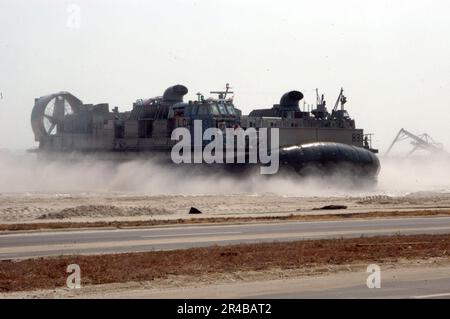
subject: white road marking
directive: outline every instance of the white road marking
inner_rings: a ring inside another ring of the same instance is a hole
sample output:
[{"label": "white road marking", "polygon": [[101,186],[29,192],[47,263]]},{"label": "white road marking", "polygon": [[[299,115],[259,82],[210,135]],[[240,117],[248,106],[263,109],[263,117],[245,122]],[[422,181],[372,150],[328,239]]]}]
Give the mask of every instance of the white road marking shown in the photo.
[{"label": "white road marking", "polygon": [[442,293],[438,294],[423,295],[419,296],[413,296],[413,298],[418,299],[434,298],[439,297],[450,297],[450,293]]},{"label": "white road marking", "polygon": [[212,232],[206,233],[208,232],[204,232],[202,233],[193,233],[177,234],[169,235],[171,234],[165,235],[151,235],[139,236],[142,238],[151,238],[170,237],[179,237],[192,236],[211,235],[217,235],[236,234],[242,234],[242,232]]}]

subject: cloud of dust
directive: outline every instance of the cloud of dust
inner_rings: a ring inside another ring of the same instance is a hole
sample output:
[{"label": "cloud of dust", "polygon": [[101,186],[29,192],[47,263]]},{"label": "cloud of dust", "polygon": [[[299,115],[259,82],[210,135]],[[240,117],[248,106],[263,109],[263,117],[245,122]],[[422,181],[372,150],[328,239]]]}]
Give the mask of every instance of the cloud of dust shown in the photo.
[{"label": "cloud of dust", "polygon": [[377,189],[381,192],[394,195],[399,194],[419,192],[450,192],[450,155],[444,155],[440,156],[431,154],[425,155],[420,156],[402,157],[393,157],[381,158],[381,169],[378,181]]},{"label": "cloud of dust", "polygon": [[354,187],[342,174],[325,178],[302,178],[294,174],[287,176],[264,176],[257,173],[246,176],[239,174],[227,174],[223,172],[200,172],[189,169],[176,169],[172,166],[160,165],[149,159],[140,159],[124,162],[100,160],[88,156],[82,157],[69,157],[51,160],[45,160],[32,153],[0,151],[0,193],[43,193],[47,194],[94,193],[133,193],[159,195],[242,194],[260,194],[269,193],[290,196],[360,196],[377,194],[398,195],[410,192],[427,191],[450,191],[450,159],[381,159],[382,166],[377,185],[371,188]]}]

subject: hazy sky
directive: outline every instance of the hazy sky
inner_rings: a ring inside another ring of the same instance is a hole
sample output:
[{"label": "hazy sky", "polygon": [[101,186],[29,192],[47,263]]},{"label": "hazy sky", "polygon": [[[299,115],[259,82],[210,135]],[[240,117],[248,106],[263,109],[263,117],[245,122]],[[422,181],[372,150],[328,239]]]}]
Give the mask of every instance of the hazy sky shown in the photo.
[{"label": "hazy sky", "polygon": [[[195,99],[195,93],[223,88],[228,81],[235,90],[235,102],[246,114],[253,108],[273,105],[286,90],[297,89],[304,91],[307,101],[314,103],[316,86],[325,93],[331,107],[342,85],[345,89],[350,114],[356,118],[357,125],[375,134],[375,146],[385,149],[401,126],[418,133],[427,132],[450,148],[450,4],[449,0],[334,1],[285,1],[183,0],[123,1],[0,0],[0,91],[4,95],[0,102],[0,148],[27,148],[35,146],[30,124],[30,115],[35,97],[63,90],[70,91],[87,103],[109,102],[111,106],[118,105],[121,110],[129,109],[135,99],[160,95],[166,87],[179,83],[189,87],[189,97]],[[80,26],[75,28],[68,9],[72,3],[80,8]]]}]

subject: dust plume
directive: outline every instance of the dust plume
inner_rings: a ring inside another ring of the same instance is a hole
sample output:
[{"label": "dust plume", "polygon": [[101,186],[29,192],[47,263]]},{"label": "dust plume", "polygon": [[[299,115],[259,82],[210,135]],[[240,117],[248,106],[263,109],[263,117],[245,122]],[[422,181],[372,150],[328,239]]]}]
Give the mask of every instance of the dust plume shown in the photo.
[{"label": "dust plume", "polygon": [[53,194],[90,193],[135,193],[151,195],[203,195],[262,194],[269,193],[290,196],[359,196],[375,194],[400,195],[412,192],[437,192],[450,190],[450,162],[448,158],[423,158],[397,159],[393,158],[381,159],[381,170],[377,185],[370,188],[353,187],[344,174],[339,174],[325,178],[303,178],[294,174],[267,177],[258,174],[240,175],[214,171],[200,172],[189,169],[174,169],[173,166],[161,165],[149,159],[139,159],[121,162],[95,159],[91,156],[69,156],[51,160],[46,160],[33,153],[7,151],[3,149],[0,153],[0,193],[49,193]]},{"label": "dust plume", "polygon": [[442,155],[442,156],[430,154],[426,155],[424,154],[420,156],[400,157],[391,157],[381,158],[381,163],[382,167],[379,175],[377,188],[379,191],[395,195],[398,194],[428,192],[432,193],[450,192],[450,155]]}]

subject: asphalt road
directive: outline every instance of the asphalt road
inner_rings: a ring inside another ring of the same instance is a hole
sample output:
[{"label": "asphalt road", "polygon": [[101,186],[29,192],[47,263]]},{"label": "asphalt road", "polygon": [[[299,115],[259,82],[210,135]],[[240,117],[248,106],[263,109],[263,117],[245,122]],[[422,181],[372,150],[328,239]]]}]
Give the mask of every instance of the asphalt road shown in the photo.
[{"label": "asphalt road", "polygon": [[429,218],[413,218],[327,221],[313,222],[292,222],[257,224],[215,225],[180,226],[138,229],[64,231],[22,233],[9,234],[4,232],[0,236],[0,259],[7,259],[76,254],[89,254],[131,252],[178,249],[216,245],[225,245],[230,244],[315,239],[403,234],[435,234],[450,233],[450,217],[431,217]]},{"label": "asphalt road", "polygon": [[381,283],[380,288],[368,288],[366,282],[368,274],[364,269],[357,271],[333,273],[325,275],[286,279],[266,280],[254,282],[237,282],[221,284],[203,285],[192,287],[180,287],[165,289],[145,289],[141,288],[110,293],[106,292],[102,297],[113,298],[178,298],[182,299],[189,298],[199,299],[206,298],[214,298],[227,299],[232,298],[269,299],[317,299],[340,298],[402,298],[425,299],[450,299],[450,266],[421,266],[391,269],[381,265]]},{"label": "asphalt road", "polygon": [[449,277],[430,280],[413,280],[405,281],[400,283],[390,282],[385,283],[382,287],[369,289],[365,286],[360,284],[348,287],[319,291],[311,291],[281,292],[277,292],[261,295],[257,293],[248,295],[244,298],[292,299],[343,299],[347,298],[368,299],[376,299],[380,298],[399,299],[413,298],[414,299],[450,299],[450,273]]}]

